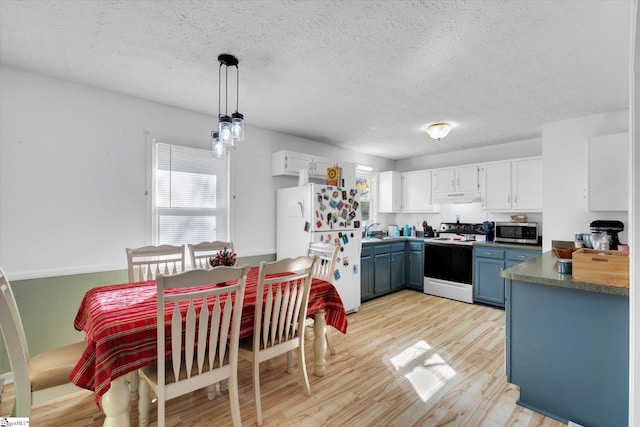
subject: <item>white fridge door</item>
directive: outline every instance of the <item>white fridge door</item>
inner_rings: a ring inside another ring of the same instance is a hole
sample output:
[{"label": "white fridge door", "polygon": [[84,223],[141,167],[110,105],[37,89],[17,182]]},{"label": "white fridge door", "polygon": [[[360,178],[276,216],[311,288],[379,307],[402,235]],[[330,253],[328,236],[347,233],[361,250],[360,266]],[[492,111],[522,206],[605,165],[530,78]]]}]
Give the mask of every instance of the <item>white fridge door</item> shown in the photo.
[{"label": "white fridge door", "polygon": [[350,189],[341,187],[313,185],[311,194],[313,205],[311,214],[313,218],[311,228],[314,231],[326,231],[345,230],[355,228],[360,228],[360,222],[361,216],[359,202],[359,191],[355,188]]},{"label": "white fridge door", "polygon": [[315,232],[311,234],[314,242],[320,241],[340,246],[336,263],[336,268],[333,274],[333,283],[337,290],[342,300],[345,310],[349,313],[357,311],[361,303],[360,267],[361,245],[361,230],[357,229],[338,230],[334,230],[323,232]]}]

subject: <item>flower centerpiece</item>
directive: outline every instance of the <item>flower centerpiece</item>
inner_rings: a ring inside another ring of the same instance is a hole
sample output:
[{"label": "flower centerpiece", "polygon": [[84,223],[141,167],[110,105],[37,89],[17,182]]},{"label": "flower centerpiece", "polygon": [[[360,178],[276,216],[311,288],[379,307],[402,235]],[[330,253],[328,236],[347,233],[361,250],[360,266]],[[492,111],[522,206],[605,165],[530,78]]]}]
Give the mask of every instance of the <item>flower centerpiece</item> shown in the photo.
[{"label": "flower centerpiece", "polygon": [[236,253],[229,250],[225,247],[223,250],[214,255],[215,256],[210,257],[209,262],[212,267],[221,266],[234,266],[236,262]]}]

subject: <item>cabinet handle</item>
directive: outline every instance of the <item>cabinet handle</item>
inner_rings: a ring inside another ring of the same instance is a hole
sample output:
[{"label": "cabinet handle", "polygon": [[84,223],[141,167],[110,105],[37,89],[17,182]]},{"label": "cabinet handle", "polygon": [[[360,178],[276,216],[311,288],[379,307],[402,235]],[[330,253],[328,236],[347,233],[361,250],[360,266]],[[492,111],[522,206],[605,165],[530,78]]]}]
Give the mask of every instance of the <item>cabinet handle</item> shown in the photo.
[{"label": "cabinet handle", "polygon": [[494,254],[491,252],[485,252],[485,255],[490,256]]},{"label": "cabinet handle", "polygon": [[508,203],[510,203],[511,202],[510,197],[510,195],[508,195],[507,200],[508,198]]},{"label": "cabinet handle", "polygon": [[523,255],[519,255],[518,258],[523,259],[525,259],[527,257]]},{"label": "cabinet handle", "polygon": [[518,201],[518,197],[516,194],[514,197],[514,203],[516,203],[517,205]]}]

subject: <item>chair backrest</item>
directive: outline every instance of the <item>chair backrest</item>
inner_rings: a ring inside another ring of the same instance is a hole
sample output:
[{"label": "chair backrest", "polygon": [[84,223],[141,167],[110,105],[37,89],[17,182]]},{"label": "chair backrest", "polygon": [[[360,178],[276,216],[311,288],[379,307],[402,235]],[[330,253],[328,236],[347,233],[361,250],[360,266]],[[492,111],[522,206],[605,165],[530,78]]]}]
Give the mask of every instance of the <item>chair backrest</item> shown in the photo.
[{"label": "chair backrest", "polygon": [[1,268],[0,271],[0,325],[4,339],[8,354],[14,379],[15,400],[14,413],[19,414],[30,413],[31,407],[31,388],[28,369],[29,353],[26,338],[17,305],[10,284]]},{"label": "chair backrest", "polygon": [[315,265],[312,277],[324,280],[328,282],[333,283],[337,257],[339,246],[326,243],[310,243],[309,246],[307,256],[318,256],[318,261]]},{"label": "chair backrest", "polygon": [[165,245],[159,246],[147,246],[133,249],[126,248],[129,282],[140,282],[154,279],[159,274],[174,274],[185,271],[185,245],[177,246]]},{"label": "chair backrest", "polygon": [[[157,291],[158,381],[159,385],[167,384],[165,375],[166,343],[170,342],[170,360],[173,366],[174,382],[178,387],[184,387],[186,381],[205,372],[213,375],[215,369],[226,369],[222,373],[222,378],[227,378],[233,368],[237,368],[238,346],[244,293],[249,265],[241,267],[218,267],[208,270],[198,269],[167,276],[160,273],[157,277]],[[199,290],[192,290],[176,293],[175,288],[199,287]],[[170,312],[170,328],[165,328],[165,312]],[[237,282],[223,286],[201,286],[218,284],[226,282]],[[206,385],[197,383],[193,389],[201,388]],[[185,380],[176,381],[180,376],[181,369]]]},{"label": "chair backrest", "polygon": [[277,261],[268,263],[264,261],[260,264],[256,302],[256,308],[254,325],[253,346],[254,351],[263,350],[291,340],[304,339],[305,322],[311,282],[311,276],[317,257],[300,257],[295,259],[287,258]]},{"label": "chair backrest", "polygon": [[207,269],[211,268],[209,261],[210,258],[217,253],[226,249],[232,252],[234,250],[232,242],[216,241],[211,242],[204,242],[197,244],[187,244],[190,256],[191,266],[193,268],[203,268]]}]

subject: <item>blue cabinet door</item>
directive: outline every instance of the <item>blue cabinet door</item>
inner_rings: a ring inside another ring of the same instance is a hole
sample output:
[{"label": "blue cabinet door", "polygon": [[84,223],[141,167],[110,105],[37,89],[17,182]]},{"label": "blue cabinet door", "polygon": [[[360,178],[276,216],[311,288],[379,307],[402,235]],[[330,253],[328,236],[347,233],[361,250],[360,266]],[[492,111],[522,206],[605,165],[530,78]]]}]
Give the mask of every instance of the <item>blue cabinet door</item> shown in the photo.
[{"label": "blue cabinet door", "polygon": [[364,301],[369,299],[374,296],[373,292],[374,280],[374,271],[373,248],[363,248],[361,256],[361,300]]},{"label": "blue cabinet door", "polygon": [[412,289],[423,291],[424,287],[423,255],[423,250],[409,250],[409,260],[408,277],[407,286]]},{"label": "blue cabinet door", "polygon": [[406,282],[406,257],[404,249],[401,251],[397,251],[391,252],[390,266],[390,270],[391,290],[395,290],[404,289]]},{"label": "blue cabinet door", "polygon": [[504,261],[501,259],[476,258],[474,269],[474,300],[485,302],[500,306],[504,306],[505,302],[505,293],[504,289],[505,281],[500,275],[504,267]]},{"label": "blue cabinet door", "polygon": [[382,294],[390,292],[391,288],[391,284],[390,280],[391,274],[390,253],[376,253],[374,257],[374,293],[376,296]]}]

